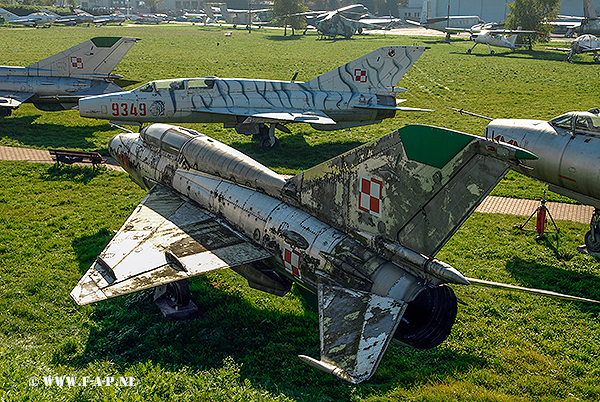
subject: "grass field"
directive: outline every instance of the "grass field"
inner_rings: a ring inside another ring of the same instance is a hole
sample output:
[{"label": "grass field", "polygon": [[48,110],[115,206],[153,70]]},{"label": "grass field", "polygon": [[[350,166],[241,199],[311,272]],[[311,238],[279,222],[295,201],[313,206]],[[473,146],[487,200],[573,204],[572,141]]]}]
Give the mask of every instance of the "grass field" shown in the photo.
[{"label": "grass field", "polygon": [[[461,301],[457,321],[448,340],[434,350],[422,351],[391,345],[372,381],[354,387],[300,363],[297,354],[318,355],[318,316],[295,291],[281,298],[250,289],[244,279],[227,270],[195,278],[191,284],[192,296],[202,311],[196,320],[164,323],[149,291],[79,308],[69,297],[70,290],[145,194],[123,174],[109,171],[2,161],[0,165],[0,368],[0,400],[13,401],[285,400],[308,401],[511,401],[600,400],[600,309],[592,306],[473,287],[453,287]],[[227,39],[225,29],[189,26],[160,27],[0,29],[0,64],[24,66],[95,36],[133,36],[141,38],[114,72],[134,80],[209,75],[289,80],[297,70],[304,81],[385,44],[415,44],[431,46],[399,84],[408,89],[406,106],[436,109],[433,113],[402,114],[379,125],[330,133],[318,132],[300,124],[291,126],[293,134],[280,134],[282,147],[275,152],[262,150],[248,138],[218,125],[187,125],[235,147],[282,173],[294,173],[409,123],[431,124],[476,134],[484,132],[485,122],[448,111],[445,106],[459,107],[489,116],[549,119],[564,112],[598,106],[597,67],[583,56],[573,65],[562,62],[564,54],[541,51],[487,55],[487,49],[477,47],[474,55],[465,55],[470,43],[461,39],[448,44],[439,38],[372,35],[341,41],[318,40],[316,36],[284,38],[279,30],[236,31]],[[469,276],[600,299],[600,266],[596,259],[577,253],[574,248],[583,241],[586,225],[562,221],[559,247],[552,241],[536,243],[531,235],[512,230],[519,217],[475,213],[437,256]],[[0,144],[42,148],[65,147],[106,152],[107,140],[116,133],[106,122],[82,119],[73,111],[46,114],[26,104],[0,123]],[[136,386],[45,386],[44,376],[101,377],[133,377]],[[537,199],[544,186],[512,173],[496,192]],[[29,385],[33,378],[41,382],[36,386]]]}]

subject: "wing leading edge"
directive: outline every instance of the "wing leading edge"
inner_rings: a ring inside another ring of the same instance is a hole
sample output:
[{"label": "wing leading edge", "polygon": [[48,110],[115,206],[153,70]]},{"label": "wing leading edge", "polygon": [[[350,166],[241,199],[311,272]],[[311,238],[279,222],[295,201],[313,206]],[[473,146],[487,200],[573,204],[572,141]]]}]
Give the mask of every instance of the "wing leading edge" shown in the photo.
[{"label": "wing leading edge", "polygon": [[271,254],[249,242],[241,235],[219,221],[211,214],[166,188],[157,184],[148,194],[102,252],[70,294],[79,305],[86,304],[199,275],[211,271],[239,265],[268,258]]}]

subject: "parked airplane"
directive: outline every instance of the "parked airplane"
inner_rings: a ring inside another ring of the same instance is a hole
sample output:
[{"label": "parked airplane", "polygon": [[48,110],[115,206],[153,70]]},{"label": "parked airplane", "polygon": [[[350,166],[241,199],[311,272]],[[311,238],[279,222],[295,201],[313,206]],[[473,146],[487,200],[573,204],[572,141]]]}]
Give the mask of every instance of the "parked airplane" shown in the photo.
[{"label": "parked airplane", "polygon": [[115,10],[115,13],[108,15],[102,15],[94,16],[93,22],[96,24],[104,25],[110,23],[114,23],[121,24],[126,21],[127,18],[118,10]]},{"label": "parked airplane", "polygon": [[[549,190],[595,207],[595,211],[591,220],[590,229],[585,236],[585,243],[589,251],[600,252],[600,184],[597,179],[600,171],[600,110],[591,108],[588,112],[569,112],[548,121],[521,119],[494,119],[478,115],[474,115],[491,120],[484,133],[485,138],[492,140],[517,146],[536,154],[540,159],[525,161],[513,169],[517,172],[549,184]],[[455,109],[460,112],[474,114]]]},{"label": "parked airplane", "polygon": [[82,10],[78,9],[74,9],[73,12],[76,14],[64,16],[49,12],[51,14],[55,16],[55,21],[54,19],[53,24],[62,24],[68,26],[74,26],[78,24],[88,24],[94,22],[94,16]]},{"label": "parked airplane", "polygon": [[381,48],[306,82],[284,81],[209,77],[152,81],[131,91],[85,98],[79,101],[80,116],[108,119],[126,124],[139,125],[145,122],[195,122],[224,123],[225,128],[235,128],[238,133],[260,137],[262,147],[270,148],[279,144],[274,135],[275,128],[288,133],[287,123],[307,123],[317,130],[330,131],[378,123],[384,119],[394,117],[396,111],[425,111],[417,109],[396,106],[404,100],[397,100],[394,96],[407,90],[395,86],[424,51],[426,47],[404,46],[387,46]]},{"label": "parked airplane", "polygon": [[55,16],[52,15],[46,12],[38,12],[32,13],[26,16],[19,16],[0,7],[0,16],[4,18],[7,23],[12,24],[22,25],[30,27],[37,27],[49,25],[55,20]]},{"label": "parked airplane", "polygon": [[546,47],[547,50],[555,50],[568,52],[567,56],[566,61],[571,63],[573,62],[572,58],[574,54],[580,54],[588,52],[593,52],[593,58],[596,63],[600,62],[600,58],[598,54],[598,50],[600,49],[600,40],[596,36],[589,34],[580,35],[576,40],[572,42],[570,48],[564,48]]},{"label": "parked airplane", "polygon": [[49,111],[64,110],[76,107],[78,100],[86,96],[104,94],[123,90],[112,81],[124,77],[120,75],[110,74],[113,70],[137,40],[136,38],[104,37],[97,37],[84,42],[71,48],[25,67],[0,66],[0,116],[8,116],[23,102],[33,103],[38,109]]},{"label": "parked airplane", "polygon": [[157,123],[136,133],[119,134],[109,141],[109,152],[138,184],[151,190],[70,293],[75,301],[82,305],[158,286],[155,292],[180,311],[190,304],[187,278],[228,267],[245,277],[251,287],[281,296],[289,291],[292,281],[316,295],[319,313],[320,359],[301,355],[301,359],[310,365],[354,384],[369,379],[375,372],[392,338],[421,350],[436,347],[448,337],[457,315],[457,299],[449,284],[478,284],[503,288],[507,285],[467,278],[451,266],[433,258],[511,167],[536,156],[517,147],[458,132],[429,126],[409,125],[287,179],[227,145],[188,129]]},{"label": "parked airplane", "polygon": [[[591,0],[583,0],[583,6],[584,18],[580,17],[580,22],[564,22],[556,21],[551,24],[562,27],[567,29],[567,33],[566,36],[572,36],[573,32],[579,35],[590,34],[600,36],[600,22],[593,4]],[[573,19],[578,17],[568,17]]]},{"label": "parked airplane", "polygon": [[[324,36],[329,37],[342,36],[349,38],[358,32],[360,34],[366,29],[378,30],[381,29],[389,29],[392,23],[398,22],[396,20],[390,21],[387,18],[372,22],[367,21],[373,17],[365,6],[361,4],[353,4],[330,11],[312,11],[288,15],[287,16],[295,16],[304,15],[306,19],[307,29],[311,26],[315,28]],[[274,18],[281,18],[286,16],[282,16]],[[304,33],[308,32],[305,29]]]},{"label": "parked airplane", "polygon": [[[517,44],[516,42],[519,35],[536,35],[542,32],[521,30],[512,30],[497,29],[493,30],[484,30],[478,33],[473,33],[470,39],[476,43],[466,52],[470,54],[477,44],[481,43],[487,45],[492,55],[495,53],[490,46],[508,48],[514,51],[519,47],[528,47],[531,51],[531,40],[529,44]],[[507,37],[504,35],[511,35]]]},{"label": "parked airplane", "polygon": [[221,13],[221,18],[225,20],[226,23],[233,24],[233,28],[235,28],[239,25],[244,25],[248,30],[253,23],[260,27],[262,22],[266,24],[269,20],[266,14],[270,13],[270,9],[261,9],[251,10],[253,9],[242,10],[228,9],[226,3],[204,3],[204,7],[208,16],[210,18],[214,20],[217,18],[212,11],[213,7],[218,8]]},{"label": "parked airplane", "polygon": [[419,22],[407,19],[406,22],[421,26],[427,29],[431,29],[446,33],[446,39],[449,40],[452,33],[460,33],[460,32],[449,30],[449,28],[468,30],[475,26],[484,26],[486,23],[478,16],[449,16],[450,11],[448,7],[448,15],[444,17],[432,17],[431,1],[427,0],[423,2],[423,4]]}]

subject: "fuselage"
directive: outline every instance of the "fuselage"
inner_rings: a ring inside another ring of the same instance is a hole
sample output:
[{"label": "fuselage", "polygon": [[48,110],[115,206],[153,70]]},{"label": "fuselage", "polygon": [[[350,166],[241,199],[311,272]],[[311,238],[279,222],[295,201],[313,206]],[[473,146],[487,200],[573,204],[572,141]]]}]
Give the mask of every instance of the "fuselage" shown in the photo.
[{"label": "fuselage", "polygon": [[[288,188],[285,178],[237,151],[210,138],[191,131],[160,124],[155,124],[142,130],[141,134],[122,134],[113,138],[109,144],[109,150],[137,183],[147,188],[159,183],[172,189],[194,201],[201,207],[221,218],[230,226],[273,255],[270,264],[278,271],[312,292],[317,291],[318,275],[325,274],[337,282],[350,287],[408,302],[411,310],[418,312],[419,319],[401,324],[396,337],[416,347],[425,348],[436,346],[446,338],[453,323],[456,312],[456,299],[447,286],[427,286],[432,284],[439,285],[446,282],[421,271],[410,271],[416,262],[440,267],[443,272],[447,266],[405,250],[413,260],[404,268],[371,250],[351,236],[319,220],[294,204],[293,189]],[[432,322],[436,329],[426,330]]]},{"label": "fuselage", "polygon": [[[352,92],[349,84],[348,90],[326,91],[311,87],[308,83],[283,81],[207,77],[185,79],[163,80],[151,82],[131,91],[85,98],[80,101],[79,106],[81,116],[85,117],[109,119],[117,121],[154,122],[189,122],[222,123],[233,125],[243,122],[250,114],[286,111],[292,112],[321,111],[339,124],[318,127],[324,131],[376,123],[396,115],[394,110],[359,108],[353,106],[382,105],[395,106],[395,96],[370,93]],[[282,119],[272,119],[266,114],[261,122],[278,122]],[[292,118],[287,122],[294,122]]]},{"label": "fuselage", "polygon": [[[513,168],[521,173],[559,187],[557,190],[563,194],[588,204],[600,207],[600,118],[597,114],[585,112],[571,112],[549,121],[509,119],[501,119],[493,120],[486,128],[485,137],[518,146],[536,154],[540,159],[524,161],[523,167]],[[578,197],[579,194],[592,199]]]}]

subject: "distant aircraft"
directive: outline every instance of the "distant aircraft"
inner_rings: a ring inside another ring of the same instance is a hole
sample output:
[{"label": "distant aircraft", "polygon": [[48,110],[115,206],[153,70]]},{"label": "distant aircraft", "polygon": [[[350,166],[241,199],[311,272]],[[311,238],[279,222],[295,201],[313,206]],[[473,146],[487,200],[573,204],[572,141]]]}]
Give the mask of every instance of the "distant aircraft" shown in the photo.
[{"label": "distant aircraft", "polygon": [[[353,4],[330,11],[312,11],[288,15],[289,16],[295,16],[304,15],[307,23],[307,27],[312,26],[318,30],[323,36],[328,37],[342,36],[348,38],[357,33],[362,34],[364,29],[370,29],[374,30],[385,29],[389,29],[392,25],[401,20],[385,18],[374,19],[373,16],[363,4]],[[276,18],[287,17],[282,16]],[[305,29],[304,33],[308,32]]]},{"label": "distant aircraft", "polygon": [[[521,119],[497,119],[476,115],[491,120],[485,130],[484,136],[488,139],[517,146],[536,154],[540,159],[523,161],[522,165],[512,168],[517,172],[549,184],[549,190],[595,207],[595,211],[592,217],[590,230],[585,234],[585,243],[589,251],[600,252],[600,184],[598,177],[600,170],[600,110],[591,108],[588,112],[569,112],[548,121]],[[468,114],[472,113],[456,110]]]},{"label": "distant aircraft", "polygon": [[[476,43],[466,52],[470,54],[477,44],[486,44],[488,47],[492,56],[495,52],[491,48],[491,46],[498,47],[508,48],[514,51],[519,47],[528,47],[531,51],[531,40],[529,44],[517,44],[516,42],[519,35],[538,35],[542,32],[521,30],[513,30],[496,29],[492,30],[485,30],[478,32],[472,34],[470,39]],[[504,35],[511,35],[507,37]]]},{"label": "distant aircraft", "polygon": [[38,12],[32,13],[26,16],[19,16],[4,9],[0,7],[0,16],[4,18],[8,24],[13,24],[22,25],[30,27],[37,27],[49,25],[54,21],[56,17],[47,12]]},{"label": "distant aircraft", "polygon": [[561,51],[568,52],[567,56],[566,61],[572,63],[573,59],[572,58],[574,54],[580,54],[588,52],[593,52],[593,58],[596,63],[600,62],[600,58],[598,54],[598,50],[600,49],[600,40],[596,36],[589,34],[585,34],[580,36],[576,40],[572,42],[570,48],[566,48],[546,47],[547,50],[556,50]]},{"label": "distant aircraft", "polygon": [[[448,8],[448,16],[431,18],[432,13],[431,6],[431,1],[427,0],[423,2],[423,4],[419,22],[413,21],[407,18],[406,22],[421,26],[427,29],[431,29],[446,33],[446,39],[449,40],[452,33],[459,33],[472,28],[481,27],[485,26],[486,23],[478,16],[449,16],[449,5]],[[456,30],[451,30],[448,28],[453,28]],[[456,29],[463,30],[458,32]]]},{"label": "distant aircraft", "polygon": [[110,23],[116,23],[121,24],[126,21],[127,18],[118,10],[115,10],[115,13],[108,15],[102,15],[94,16],[93,22],[96,24],[104,25]]},{"label": "distant aircraft", "polygon": [[109,119],[113,121],[136,125],[146,122],[195,122],[224,123],[225,128],[235,128],[238,133],[259,137],[263,148],[277,147],[278,141],[274,135],[275,128],[290,133],[285,125],[289,123],[307,123],[317,130],[329,131],[379,123],[384,119],[393,117],[397,111],[425,111],[421,109],[399,107],[396,95],[407,90],[395,86],[425,50],[425,47],[405,46],[387,46],[381,48],[306,82],[284,81],[209,77],[152,81],[131,91],[90,97],[80,100],[79,105],[80,115],[84,117]]},{"label": "distant aircraft", "polygon": [[0,116],[8,116],[23,102],[33,103],[38,109],[49,111],[64,110],[76,107],[79,99],[87,96],[122,91],[113,81],[124,77],[111,73],[116,66],[135,43],[138,39],[123,37],[97,37],[84,42],[71,48],[25,67],[0,66]]},{"label": "distant aircraft", "polygon": [[59,14],[51,13],[56,17],[52,24],[62,24],[68,26],[74,26],[78,24],[93,23],[94,21],[94,16],[82,10],[78,9],[74,9],[73,12],[76,14],[64,16],[57,15]]},{"label": "distant aircraft", "polygon": [[316,295],[319,315],[320,357],[298,356],[307,364],[355,384],[369,379],[375,372],[391,340],[423,350],[435,347],[447,338],[456,319],[458,300],[449,284],[476,284],[596,302],[592,300],[467,278],[450,265],[433,258],[509,169],[536,156],[517,147],[458,132],[429,126],[409,125],[287,179],[229,146],[189,129],[157,123],[136,133],[118,134],[108,143],[110,153],[140,186],[151,189],[70,293],[77,304],[83,305],[158,286],[154,292],[177,313],[191,306],[187,278],[228,267],[246,278],[250,287],[283,297],[290,289],[292,282]]},{"label": "distant aircraft", "polygon": [[145,14],[141,13],[139,14],[125,14],[124,17],[135,23],[153,23],[158,24],[164,21],[164,19],[163,18],[153,14]]},{"label": "distant aircraft", "polygon": [[590,34],[600,36],[600,22],[593,4],[591,0],[583,0],[583,7],[584,17],[576,17],[570,16],[565,18],[575,19],[579,18],[581,22],[565,22],[555,21],[551,24],[567,29],[567,34],[564,36],[572,36],[573,32],[579,35]]},{"label": "distant aircraft", "polygon": [[271,12],[270,9],[245,9],[247,10],[239,9],[228,9],[226,3],[204,3],[204,8],[209,18],[216,20],[217,18],[212,11],[212,7],[218,8],[221,13],[221,18],[225,20],[226,23],[233,24],[233,28],[235,28],[239,25],[243,25],[249,30],[252,24],[258,25],[259,28],[262,22],[266,24],[269,20],[269,18],[261,18]]}]

